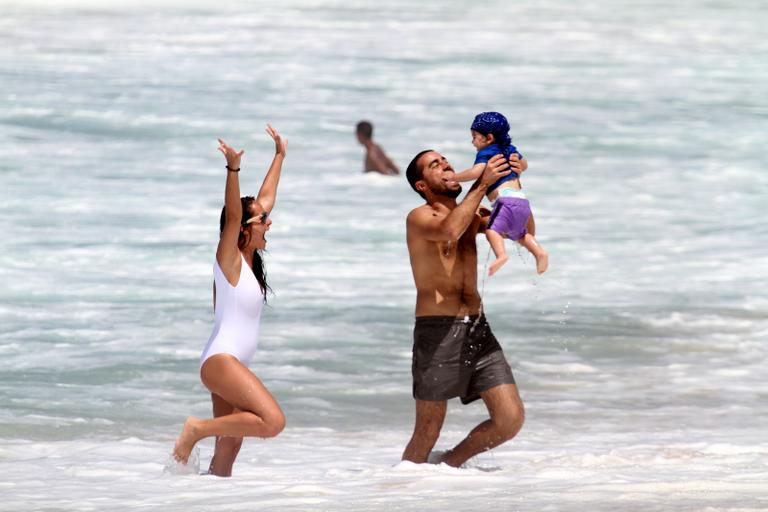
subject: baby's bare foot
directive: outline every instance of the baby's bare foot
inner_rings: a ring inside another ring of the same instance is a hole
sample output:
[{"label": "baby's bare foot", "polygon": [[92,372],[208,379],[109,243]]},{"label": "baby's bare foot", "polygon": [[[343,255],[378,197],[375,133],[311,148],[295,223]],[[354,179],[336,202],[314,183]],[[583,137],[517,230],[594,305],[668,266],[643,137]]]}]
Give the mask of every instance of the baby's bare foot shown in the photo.
[{"label": "baby's bare foot", "polygon": [[542,253],[536,258],[537,268],[537,273],[540,274],[544,273],[548,267],[548,254],[546,251],[542,251]]},{"label": "baby's bare foot", "polygon": [[489,276],[494,275],[509,259],[507,254],[496,259],[489,267]]}]

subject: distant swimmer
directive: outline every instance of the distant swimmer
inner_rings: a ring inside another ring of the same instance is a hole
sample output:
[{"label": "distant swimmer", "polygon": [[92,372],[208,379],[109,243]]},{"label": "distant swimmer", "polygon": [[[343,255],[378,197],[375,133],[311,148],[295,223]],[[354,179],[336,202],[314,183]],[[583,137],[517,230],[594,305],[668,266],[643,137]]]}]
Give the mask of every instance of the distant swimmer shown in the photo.
[{"label": "distant swimmer", "polygon": [[428,149],[416,155],[406,169],[408,183],[427,202],[407,215],[407,243],[417,293],[412,363],[413,393],[416,409],[414,433],[403,454],[403,460],[419,463],[427,462],[443,425],[448,399],[459,397],[464,405],[482,397],[491,418],[476,426],[464,440],[435,460],[457,468],[474,455],[495,447],[514,437],[524,424],[524,410],[511,369],[481,310],[481,298],[477,289],[477,263],[476,236],[486,229],[487,217],[477,213],[481,200],[492,184],[513,172],[523,172],[518,158],[508,160],[501,155],[492,156],[460,205],[455,201],[462,189],[451,166],[441,154]]},{"label": "distant swimmer", "polygon": [[[535,226],[528,199],[521,189],[519,173],[513,172],[488,187],[486,194],[493,207],[486,231],[486,237],[496,257],[488,269],[491,276],[502,267],[508,260],[504,244],[504,238],[515,240],[529,251],[535,257],[538,274],[544,273],[548,266],[548,254],[535,239]],[[484,112],[476,116],[471,126],[472,142],[477,151],[474,165],[469,169],[457,174],[455,179],[460,182],[474,180],[481,175],[489,159],[496,154],[501,154],[508,158],[513,155],[520,160],[520,171],[525,171],[529,164],[512,143],[509,134],[510,127],[506,118],[498,112]]]},{"label": "distant swimmer", "polygon": [[385,153],[381,147],[373,141],[373,124],[367,121],[361,121],[357,124],[356,131],[357,139],[366,149],[364,165],[364,172],[377,172],[387,175],[396,175],[400,173],[399,169],[389,157]]},{"label": "distant swimmer", "polygon": [[271,125],[266,130],[275,142],[275,155],[256,198],[249,196],[240,198],[239,175],[242,151],[238,152],[219,139],[219,149],[226,158],[225,204],[220,218],[220,236],[214,266],[214,294],[215,326],[200,359],[200,374],[202,382],[211,392],[214,419],[187,418],[174,449],[174,458],[185,465],[195,444],[205,437],[216,436],[215,452],[209,467],[209,474],[228,477],[245,436],[267,438],[276,436],[284,429],[285,417],[278,403],[261,381],[247,366],[257,350],[261,314],[268,290],[261,252],[266,245],[265,235],[272,223],[268,216],[274,205],[283,162],[286,155],[287,143]]}]

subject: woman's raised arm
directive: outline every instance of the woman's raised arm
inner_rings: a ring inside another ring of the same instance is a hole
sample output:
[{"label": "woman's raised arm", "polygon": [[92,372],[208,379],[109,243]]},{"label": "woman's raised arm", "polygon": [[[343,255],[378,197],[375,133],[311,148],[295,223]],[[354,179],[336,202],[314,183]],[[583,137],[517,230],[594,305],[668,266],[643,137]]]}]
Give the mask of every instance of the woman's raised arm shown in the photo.
[{"label": "woman's raised arm", "polygon": [[270,213],[274,206],[283,162],[286,155],[288,141],[282,137],[269,123],[266,130],[275,142],[275,155],[258,193],[257,200],[258,204],[266,211]]},{"label": "woman's raised arm", "polygon": [[227,171],[225,190],[225,224],[219,242],[216,255],[220,266],[228,278],[233,271],[237,271],[236,275],[239,275],[239,268],[240,260],[239,255],[238,240],[243,212],[240,197],[240,191],[238,175],[240,168],[240,161],[244,151],[242,150],[238,152],[228,145],[222,140],[218,138],[219,144],[218,150],[224,154],[227,163],[226,167]]}]

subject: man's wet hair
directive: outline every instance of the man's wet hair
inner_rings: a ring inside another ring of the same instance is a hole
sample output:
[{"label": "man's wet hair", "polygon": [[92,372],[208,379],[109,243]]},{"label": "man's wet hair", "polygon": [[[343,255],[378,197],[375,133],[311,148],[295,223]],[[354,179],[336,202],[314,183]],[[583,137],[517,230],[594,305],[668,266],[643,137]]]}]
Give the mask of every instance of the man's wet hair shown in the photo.
[{"label": "man's wet hair", "polygon": [[416,182],[423,178],[422,168],[419,167],[418,162],[421,157],[425,154],[434,150],[429,149],[419,152],[411,161],[406,170],[406,177],[411,187],[424,199],[427,199],[423,192],[419,191],[415,186]]},{"label": "man's wet hair", "polygon": [[366,138],[371,139],[373,135],[373,125],[368,121],[360,121],[356,127],[356,132]]}]

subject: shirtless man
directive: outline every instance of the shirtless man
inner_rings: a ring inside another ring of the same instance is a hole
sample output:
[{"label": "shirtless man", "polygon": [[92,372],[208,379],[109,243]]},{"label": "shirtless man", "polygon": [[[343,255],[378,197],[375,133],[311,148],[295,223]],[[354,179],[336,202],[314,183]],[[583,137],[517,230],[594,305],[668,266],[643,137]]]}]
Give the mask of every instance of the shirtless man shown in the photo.
[{"label": "shirtless man", "polygon": [[403,460],[425,463],[439,436],[445,416],[447,399],[459,397],[465,404],[482,397],[491,417],[477,426],[457,445],[436,460],[458,468],[471,457],[512,439],[521,428],[524,420],[524,409],[510,368],[481,310],[481,298],[477,289],[477,259],[476,236],[485,230],[487,218],[477,212],[488,186],[512,171],[522,172],[517,155],[511,156],[508,164],[501,154],[491,158],[485,169],[460,204],[455,201],[461,191],[453,169],[444,157],[429,149],[416,155],[406,170],[407,181],[427,203],[409,212],[407,219],[407,241],[417,293],[412,369],[416,416],[413,435],[403,454]]},{"label": "shirtless man", "polygon": [[396,175],[400,173],[399,169],[389,157],[387,156],[382,147],[373,141],[373,125],[367,121],[360,121],[356,127],[356,135],[359,143],[365,147],[366,151],[363,172],[377,172],[387,175]]}]

